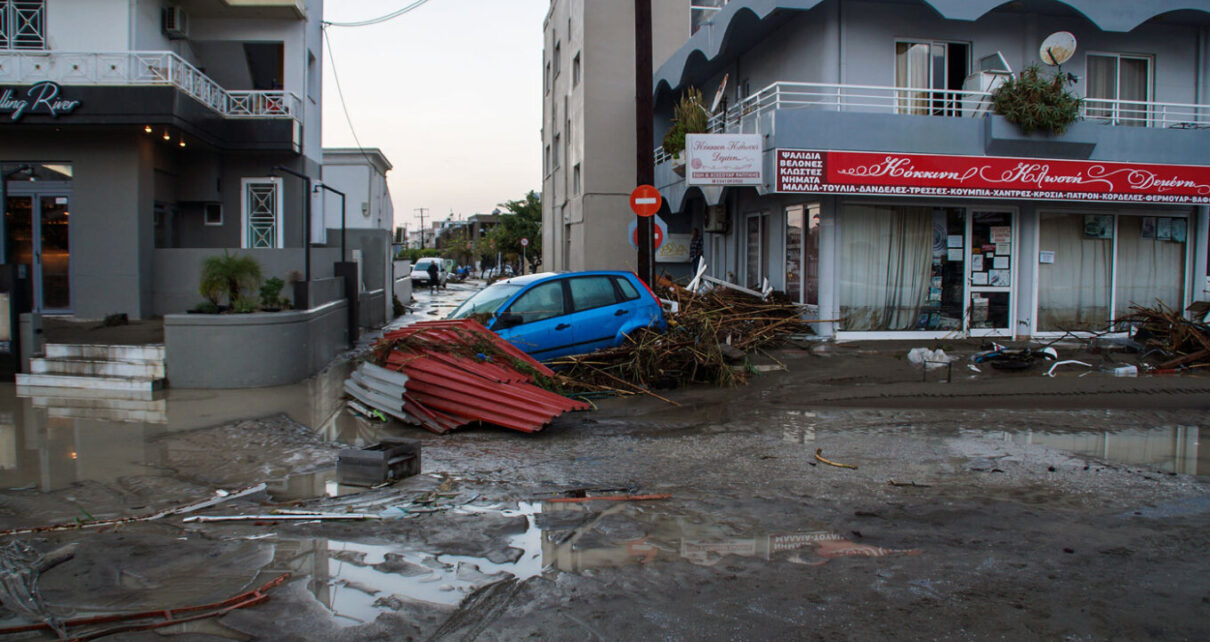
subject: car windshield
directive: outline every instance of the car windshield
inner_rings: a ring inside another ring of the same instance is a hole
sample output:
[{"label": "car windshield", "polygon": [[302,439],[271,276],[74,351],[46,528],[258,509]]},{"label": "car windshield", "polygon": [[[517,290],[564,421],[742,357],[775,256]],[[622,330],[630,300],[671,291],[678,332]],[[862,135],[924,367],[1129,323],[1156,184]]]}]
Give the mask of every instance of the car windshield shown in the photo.
[{"label": "car windshield", "polygon": [[422,259],[415,264],[415,269],[424,269],[426,270],[428,266],[433,261],[427,260]]},{"label": "car windshield", "polygon": [[481,314],[492,314],[506,301],[523,287],[522,285],[506,283],[496,283],[479,292],[464,302],[446,318],[453,319],[459,319]]}]

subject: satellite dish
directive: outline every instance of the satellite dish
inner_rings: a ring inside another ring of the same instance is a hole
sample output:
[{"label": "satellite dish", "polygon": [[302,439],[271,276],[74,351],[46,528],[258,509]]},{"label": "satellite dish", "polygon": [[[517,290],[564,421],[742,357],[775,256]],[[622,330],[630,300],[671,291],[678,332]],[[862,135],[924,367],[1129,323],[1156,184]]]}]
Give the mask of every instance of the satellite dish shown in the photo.
[{"label": "satellite dish", "polygon": [[713,114],[717,112],[724,97],[727,83],[729,77],[729,73],[725,73],[724,76],[717,89],[710,108],[709,113]]},{"label": "satellite dish", "polygon": [[1039,58],[1046,64],[1056,66],[1061,65],[1070,59],[1076,51],[1076,39],[1072,33],[1065,31],[1059,31],[1048,36],[1042,43],[1039,50]]}]

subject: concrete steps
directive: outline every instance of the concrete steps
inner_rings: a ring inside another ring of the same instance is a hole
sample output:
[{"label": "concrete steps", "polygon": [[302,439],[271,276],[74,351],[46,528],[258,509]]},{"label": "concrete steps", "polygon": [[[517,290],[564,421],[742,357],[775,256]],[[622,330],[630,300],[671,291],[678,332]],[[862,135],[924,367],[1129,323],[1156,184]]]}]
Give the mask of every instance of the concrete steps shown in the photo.
[{"label": "concrete steps", "polygon": [[75,344],[45,344],[45,356],[31,359],[30,372],[17,374],[16,383],[20,387],[59,388],[113,392],[128,396],[133,392],[149,398],[150,393],[163,388],[165,383],[164,350],[163,345],[97,345]]}]

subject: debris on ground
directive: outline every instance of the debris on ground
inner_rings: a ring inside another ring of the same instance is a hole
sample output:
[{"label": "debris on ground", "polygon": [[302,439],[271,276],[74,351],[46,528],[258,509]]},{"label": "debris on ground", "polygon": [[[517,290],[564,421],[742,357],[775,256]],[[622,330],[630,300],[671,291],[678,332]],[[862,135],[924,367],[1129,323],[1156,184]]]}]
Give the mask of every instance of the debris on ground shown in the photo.
[{"label": "debris on ground", "polygon": [[418,474],[421,469],[421,445],[418,441],[386,437],[379,442],[363,448],[348,448],[340,452],[337,467],[337,478],[339,484],[371,487],[395,481]]},{"label": "debris on ground", "polygon": [[731,368],[734,362],[747,361],[758,352],[810,331],[810,322],[802,318],[802,307],[775,293],[763,299],[731,288],[717,288],[698,294],[666,279],[657,279],[656,289],[661,299],[672,302],[676,311],[667,314],[668,330],[662,334],[654,330],[641,329],[631,334],[626,344],[585,355],[563,357],[549,362],[561,375],[560,381],[569,385],[572,390],[618,394],[650,393],[650,388],[670,388],[690,383],[705,383],[726,386],[742,383],[747,373],[756,372],[755,367]]},{"label": "debris on ground", "polygon": [[419,322],[385,334],[373,346],[370,355],[345,384],[345,390],[360,403],[411,424],[416,424],[439,435],[478,422],[530,433],[539,431],[555,418],[567,412],[588,409],[588,404],[565,397],[535,384],[539,381],[554,389],[554,372],[472,319]]},{"label": "debris on ground", "polygon": [[1132,339],[1143,347],[1143,359],[1153,357],[1160,361],[1153,366],[1155,370],[1169,370],[1179,368],[1201,368],[1210,367],[1210,325],[1203,322],[1185,319],[1181,313],[1158,302],[1156,308],[1132,306],[1130,314],[1116,320],[1117,324],[1128,324],[1136,328]]},{"label": "debris on ground", "polygon": [[922,365],[926,368],[935,368],[945,366],[951,362],[952,358],[945,353],[942,349],[931,350],[927,348],[913,348],[907,355],[908,361],[916,365]]}]

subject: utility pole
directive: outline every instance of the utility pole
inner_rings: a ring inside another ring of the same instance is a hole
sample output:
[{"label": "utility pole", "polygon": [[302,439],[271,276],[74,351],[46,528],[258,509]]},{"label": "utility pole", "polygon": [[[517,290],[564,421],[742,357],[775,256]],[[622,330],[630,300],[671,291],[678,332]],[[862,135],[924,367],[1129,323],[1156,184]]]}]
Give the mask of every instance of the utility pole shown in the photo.
[{"label": "utility pole", "polygon": [[[652,41],[651,0],[634,0],[635,26],[636,153],[636,186],[654,184],[654,160],[653,156],[654,138],[653,130],[652,65]],[[653,278],[653,216],[638,216],[637,221],[638,251],[638,276],[650,286]]]},{"label": "utility pole", "polygon": [[425,249],[425,212],[429,212],[427,207],[418,207],[412,211],[420,213],[420,249]]}]

